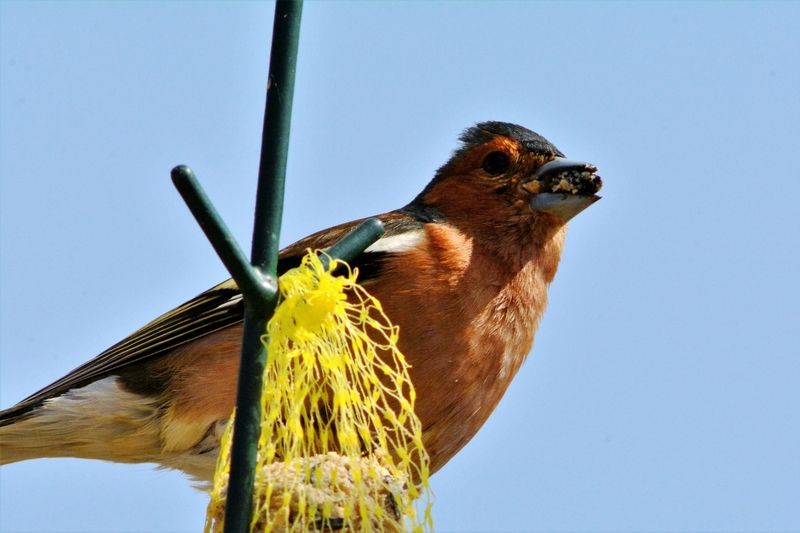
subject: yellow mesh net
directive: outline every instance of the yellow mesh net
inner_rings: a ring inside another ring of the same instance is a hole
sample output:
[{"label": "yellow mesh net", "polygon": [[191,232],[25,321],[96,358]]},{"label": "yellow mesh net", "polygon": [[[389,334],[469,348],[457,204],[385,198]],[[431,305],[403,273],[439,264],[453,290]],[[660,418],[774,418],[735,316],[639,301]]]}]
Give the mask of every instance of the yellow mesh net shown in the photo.
[{"label": "yellow mesh net", "polygon": [[[261,401],[263,410],[254,493],[254,517],[251,531],[423,531],[432,530],[429,460],[422,443],[420,422],[414,411],[415,394],[404,357],[397,347],[398,329],[389,322],[378,301],[356,283],[357,272],[341,261],[330,260],[327,266],[317,253],[306,254],[300,267],[289,271],[280,278],[280,302],[268,326],[266,341],[268,358]],[[223,439],[207,516],[206,532],[221,532],[230,458],[230,425]]]}]

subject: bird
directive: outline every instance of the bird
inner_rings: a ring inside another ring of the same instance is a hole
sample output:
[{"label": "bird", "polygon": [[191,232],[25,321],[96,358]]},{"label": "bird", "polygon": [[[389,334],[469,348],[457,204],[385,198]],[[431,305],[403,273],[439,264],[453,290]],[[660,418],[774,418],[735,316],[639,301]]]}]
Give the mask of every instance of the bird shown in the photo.
[{"label": "bird", "polygon": [[[542,135],[510,122],[486,121],[463,130],[458,147],[419,194],[405,207],[376,216],[385,226],[385,234],[350,263],[358,270],[358,282],[380,301],[387,316],[399,329],[399,347],[406,357],[417,398],[415,407],[433,473],[450,460],[478,431],[492,413],[530,351],[560,259],[568,221],[598,200],[602,181],[594,164],[570,160]],[[198,483],[212,480],[222,432],[235,404],[244,310],[242,296],[232,279],[215,286],[156,319],[60,379],[0,413],[0,465],[44,457],[73,457],[128,463],[150,463],[184,472]],[[311,234],[279,252],[278,273],[297,266],[308,249],[326,249],[359,224],[360,219]]]}]

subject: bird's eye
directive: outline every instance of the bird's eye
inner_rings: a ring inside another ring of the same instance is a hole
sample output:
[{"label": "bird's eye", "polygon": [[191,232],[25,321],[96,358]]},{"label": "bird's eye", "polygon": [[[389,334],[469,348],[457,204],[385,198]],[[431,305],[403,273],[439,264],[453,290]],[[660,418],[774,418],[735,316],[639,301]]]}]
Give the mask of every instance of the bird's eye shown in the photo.
[{"label": "bird's eye", "polygon": [[483,170],[490,175],[497,176],[507,171],[510,163],[508,156],[503,152],[499,151],[495,151],[488,154],[485,158],[482,165]]}]

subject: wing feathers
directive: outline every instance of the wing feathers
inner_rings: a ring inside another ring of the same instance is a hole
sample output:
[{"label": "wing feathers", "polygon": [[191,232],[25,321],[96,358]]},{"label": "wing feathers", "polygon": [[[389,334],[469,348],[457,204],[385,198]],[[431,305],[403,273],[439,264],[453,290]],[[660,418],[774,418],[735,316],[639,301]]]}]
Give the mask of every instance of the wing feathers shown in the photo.
[{"label": "wing feathers", "polygon": [[[55,382],[37,392],[10,408],[0,412],[0,425],[6,425],[26,415],[49,398],[58,396],[71,389],[82,386],[125,369],[131,365],[162,356],[180,346],[216,331],[235,325],[243,320],[243,300],[233,280],[227,280],[161,316]],[[407,214],[392,212],[380,217],[385,226],[386,232],[383,238],[372,247],[374,252],[364,254],[350,263],[359,269],[359,281],[363,282],[379,274],[384,257],[414,243],[414,237],[421,234],[422,224]],[[329,247],[362,221],[358,220],[317,233],[290,245],[281,252],[278,269],[280,274],[291,268],[298,266],[307,249],[321,249]]]}]

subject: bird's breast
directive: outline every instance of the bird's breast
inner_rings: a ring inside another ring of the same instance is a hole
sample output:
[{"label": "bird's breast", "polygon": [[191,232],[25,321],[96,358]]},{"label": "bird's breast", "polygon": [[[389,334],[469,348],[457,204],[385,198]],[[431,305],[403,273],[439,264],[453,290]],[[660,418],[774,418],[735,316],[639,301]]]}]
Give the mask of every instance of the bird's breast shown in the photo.
[{"label": "bird's breast", "polygon": [[482,249],[475,239],[453,228],[440,224],[428,224],[424,242],[387,262],[380,282],[371,284],[369,289],[382,303],[387,314],[400,328],[399,345],[411,365],[411,376],[417,391],[417,412],[422,422],[426,446],[431,456],[433,470],[438,469],[471,439],[494,409],[531,348],[535,329],[546,305],[547,286],[553,274],[544,266],[550,266],[560,251],[560,246],[546,246],[531,250],[528,256],[521,254],[519,263],[508,261],[499,264],[498,258]]}]

